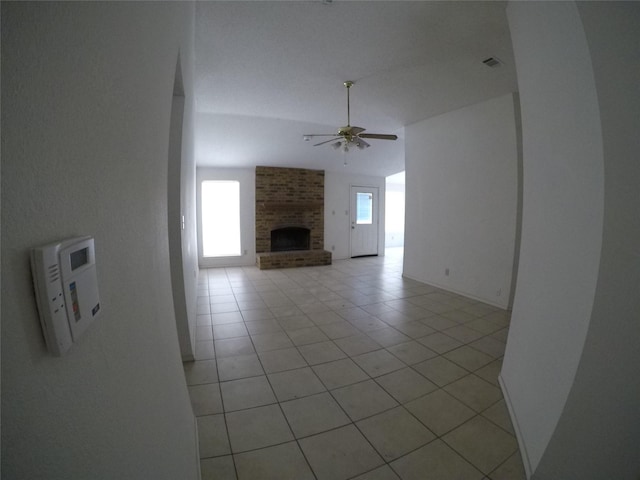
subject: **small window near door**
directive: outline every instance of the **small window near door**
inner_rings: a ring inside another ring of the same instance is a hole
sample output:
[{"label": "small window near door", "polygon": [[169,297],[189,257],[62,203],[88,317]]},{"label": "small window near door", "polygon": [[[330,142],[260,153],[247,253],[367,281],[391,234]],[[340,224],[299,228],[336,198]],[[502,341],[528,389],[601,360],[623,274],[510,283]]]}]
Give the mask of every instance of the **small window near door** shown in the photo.
[{"label": "small window near door", "polygon": [[202,224],[203,257],[241,256],[240,225],[240,185],[238,181],[203,181],[201,186]]},{"label": "small window near door", "polygon": [[361,225],[362,224],[368,225],[373,223],[373,195],[370,193],[366,193],[358,192],[356,196],[356,223]]}]

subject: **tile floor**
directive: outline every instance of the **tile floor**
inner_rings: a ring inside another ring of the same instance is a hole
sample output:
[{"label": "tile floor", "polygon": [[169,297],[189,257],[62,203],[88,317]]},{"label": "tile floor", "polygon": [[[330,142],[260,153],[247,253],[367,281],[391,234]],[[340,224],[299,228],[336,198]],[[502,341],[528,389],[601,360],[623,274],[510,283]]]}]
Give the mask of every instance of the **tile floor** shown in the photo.
[{"label": "tile floor", "polygon": [[497,382],[509,324],[508,312],[402,277],[402,253],[390,249],[385,256],[335,261],[331,266],[262,271],[252,267],[201,270],[198,301],[196,361],[185,364],[185,373],[198,426],[202,479],[319,480],[359,479],[516,480],[525,478],[512,426]]}]

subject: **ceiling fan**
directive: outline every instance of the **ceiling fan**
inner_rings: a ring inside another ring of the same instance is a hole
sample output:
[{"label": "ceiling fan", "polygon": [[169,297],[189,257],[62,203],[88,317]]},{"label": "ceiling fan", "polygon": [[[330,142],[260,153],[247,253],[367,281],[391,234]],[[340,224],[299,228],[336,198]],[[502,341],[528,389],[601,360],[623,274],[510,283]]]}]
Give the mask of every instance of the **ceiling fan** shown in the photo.
[{"label": "ceiling fan", "polygon": [[370,146],[364,139],[396,140],[398,136],[390,134],[385,134],[363,133],[366,129],[359,127],[350,125],[350,101],[349,94],[350,88],[354,85],[354,81],[345,81],[344,84],[347,90],[347,125],[339,128],[337,133],[331,134],[307,134],[303,135],[304,141],[309,141],[314,137],[332,137],[332,138],[313,145],[318,146],[330,143],[336,150],[342,148],[343,152],[348,152],[350,147],[356,147],[360,149],[364,149]]}]

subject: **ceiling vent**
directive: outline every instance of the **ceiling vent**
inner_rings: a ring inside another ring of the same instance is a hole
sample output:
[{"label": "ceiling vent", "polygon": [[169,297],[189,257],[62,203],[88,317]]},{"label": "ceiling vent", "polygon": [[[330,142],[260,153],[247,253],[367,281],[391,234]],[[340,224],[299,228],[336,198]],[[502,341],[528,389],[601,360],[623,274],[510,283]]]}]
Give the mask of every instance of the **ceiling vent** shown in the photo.
[{"label": "ceiling vent", "polygon": [[503,63],[496,57],[490,57],[482,61],[482,63],[491,68],[495,68],[501,65]]}]

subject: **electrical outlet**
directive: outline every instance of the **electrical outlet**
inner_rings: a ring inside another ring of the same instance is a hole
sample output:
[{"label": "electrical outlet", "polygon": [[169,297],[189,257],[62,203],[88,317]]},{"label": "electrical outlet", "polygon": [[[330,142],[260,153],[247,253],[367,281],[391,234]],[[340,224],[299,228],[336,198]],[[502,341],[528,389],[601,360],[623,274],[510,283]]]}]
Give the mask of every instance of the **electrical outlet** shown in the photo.
[{"label": "electrical outlet", "polygon": [[500,297],[501,295],[501,289],[498,289],[496,293],[496,296]]},{"label": "electrical outlet", "polygon": [[449,268],[446,268],[445,271],[445,276],[449,276],[450,271]]}]

